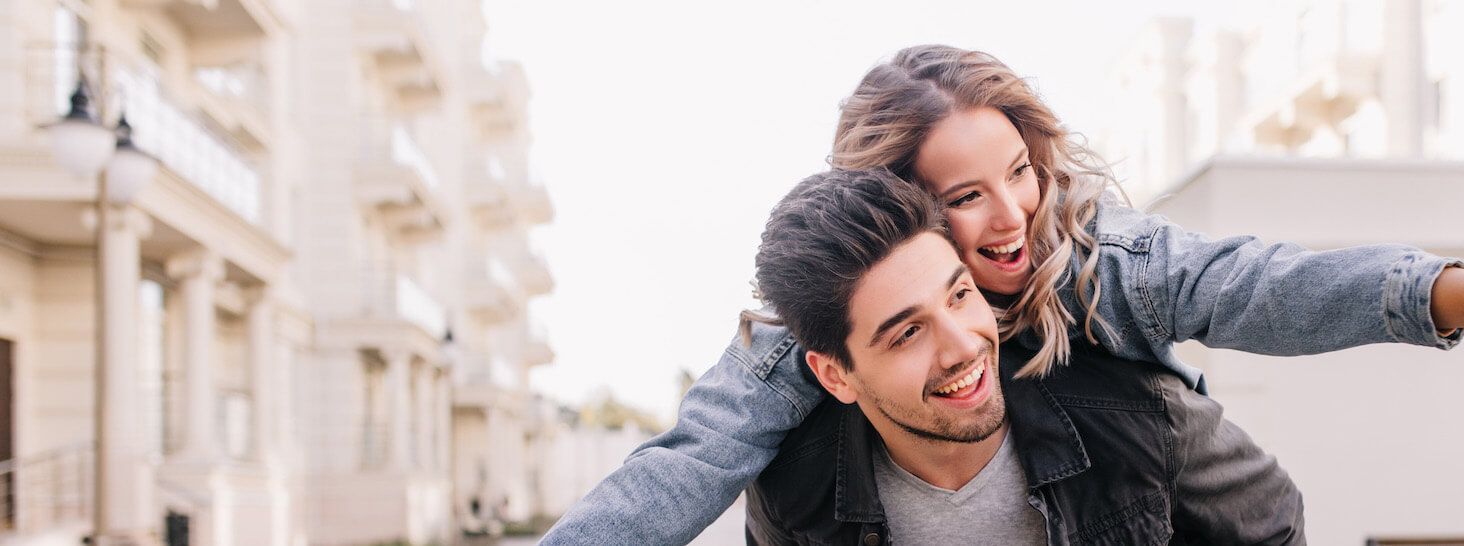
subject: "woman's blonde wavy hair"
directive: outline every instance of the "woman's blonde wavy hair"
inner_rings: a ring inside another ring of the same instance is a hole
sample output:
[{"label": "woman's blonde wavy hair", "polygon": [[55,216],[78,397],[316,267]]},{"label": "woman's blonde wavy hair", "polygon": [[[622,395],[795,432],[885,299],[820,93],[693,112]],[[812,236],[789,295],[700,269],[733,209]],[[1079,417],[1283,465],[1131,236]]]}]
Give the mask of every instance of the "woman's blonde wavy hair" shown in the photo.
[{"label": "woman's blonde wavy hair", "polygon": [[1099,199],[1114,179],[1100,159],[1069,133],[1025,81],[990,54],[938,45],[925,45],[902,49],[892,60],[870,69],[852,95],[843,102],[831,162],[835,168],[860,169],[884,166],[905,180],[921,182],[913,167],[918,150],[933,126],[954,112],[989,106],[1006,114],[1029,148],[1029,158],[1038,178],[1041,198],[1028,232],[1028,248],[1036,269],[1022,293],[1009,309],[996,308],[1002,341],[1031,328],[1043,340],[1040,351],[1016,373],[1018,377],[1045,376],[1058,364],[1065,363],[1070,353],[1068,327],[1077,322],[1060,301],[1059,289],[1070,280],[1069,263],[1081,260],[1076,293],[1087,314],[1083,329],[1090,342],[1097,342],[1092,329],[1095,322],[1112,338],[1112,329],[1094,312],[1101,296],[1100,280],[1095,273],[1098,257],[1096,240],[1084,227],[1094,218]]}]

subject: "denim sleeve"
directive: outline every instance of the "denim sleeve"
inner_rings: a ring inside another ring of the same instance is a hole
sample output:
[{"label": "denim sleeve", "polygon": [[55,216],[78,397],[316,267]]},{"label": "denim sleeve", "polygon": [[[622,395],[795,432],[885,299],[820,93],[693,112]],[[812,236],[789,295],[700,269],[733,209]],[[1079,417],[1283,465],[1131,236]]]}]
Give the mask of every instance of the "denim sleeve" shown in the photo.
[{"label": "denim sleeve", "polygon": [[724,512],[774,457],[781,442],[822,399],[824,390],[804,375],[801,352],[783,328],[757,325],[750,348],[735,338],[718,363],[696,381],[680,404],[676,425],[636,449],[621,466],[580,500],[556,524],[540,543],[548,545],[602,545],[687,544]]},{"label": "denim sleeve", "polygon": [[1262,451],[1246,433],[1223,417],[1223,409],[1215,400],[1181,386],[1176,377],[1163,391],[1174,434],[1173,518],[1175,542],[1201,544],[1305,544],[1302,494],[1274,457]]},{"label": "denim sleeve", "polygon": [[[1103,281],[1117,284],[1123,310],[1103,314],[1107,320],[1130,318],[1157,355],[1171,342],[1196,339],[1212,347],[1236,349],[1255,353],[1287,356],[1328,352],[1372,343],[1397,342],[1449,349],[1459,342],[1460,332],[1441,338],[1434,327],[1430,310],[1431,287],[1444,267],[1460,264],[1460,260],[1443,258],[1403,245],[1372,245],[1313,252],[1291,243],[1266,244],[1254,237],[1232,237],[1214,240],[1184,230],[1158,216],[1119,211],[1134,218],[1121,230],[1099,234],[1101,268],[1111,268],[1119,277],[1104,273]],[[1115,347],[1115,354],[1135,356],[1123,347]]]}]

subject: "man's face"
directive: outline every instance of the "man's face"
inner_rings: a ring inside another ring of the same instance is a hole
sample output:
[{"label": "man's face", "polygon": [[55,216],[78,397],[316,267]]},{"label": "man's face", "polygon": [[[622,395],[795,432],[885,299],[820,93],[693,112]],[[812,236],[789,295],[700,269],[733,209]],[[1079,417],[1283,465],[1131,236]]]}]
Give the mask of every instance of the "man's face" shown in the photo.
[{"label": "man's face", "polygon": [[850,303],[851,332],[846,343],[855,366],[844,374],[847,396],[838,396],[845,402],[856,401],[877,429],[888,437],[891,424],[920,439],[954,442],[977,442],[997,431],[1005,420],[1005,408],[997,372],[997,329],[994,316],[951,244],[936,233],[925,233],[901,245],[867,272],[857,285]]}]

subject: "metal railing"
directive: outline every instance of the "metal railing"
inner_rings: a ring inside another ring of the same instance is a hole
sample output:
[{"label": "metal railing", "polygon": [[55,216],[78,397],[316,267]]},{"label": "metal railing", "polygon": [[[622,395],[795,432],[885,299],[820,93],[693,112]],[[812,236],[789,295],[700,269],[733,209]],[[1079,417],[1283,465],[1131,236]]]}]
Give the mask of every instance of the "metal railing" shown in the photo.
[{"label": "metal railing", "polygon": [[193,70],[193,76],[195,81],[213,94],[230,102],[242,105],[254,111],[260,118],[267,119],[271,111],[268,87],[268,78],[263,70],[258,64],[248,63],[234,64],[236,65],[203,67]]},{"label": "metal railing", "polygon": [[0,528],[26,532],[55,528],[58,524],[89,521],[93,503],[94,451],[91,443],[87,442],[54,449],[23,458],[0,461]]}]

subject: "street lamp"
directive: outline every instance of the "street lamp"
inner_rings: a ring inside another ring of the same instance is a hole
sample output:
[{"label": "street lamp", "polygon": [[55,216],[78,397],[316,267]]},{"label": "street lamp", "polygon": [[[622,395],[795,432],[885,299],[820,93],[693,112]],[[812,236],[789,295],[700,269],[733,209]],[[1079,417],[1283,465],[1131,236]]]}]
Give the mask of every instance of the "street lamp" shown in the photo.
[{"label": "street lamp", "polygon": [[[45,126],[50,135],[53,153],[62,167],[79,178],[95,178],[105,166],[106,175],[101,181],[102,186],[110,186],[105,193],[98,193],[98,207],[104,200],[120,207],[129,204],[132,197],[155,176],[158,167],[156,159],[138,149],[131,139],[132,128],[123,114],[115,129],[107,129],[89,110],[90,99],[84,79],[80,79],[70,99],[70,109],[58,122]],[[97,111],[102,112],[105,107],[104,101],[99,101]]]},{"label": "street lamp", "polygon": [[89,543],[100,546],[129,543],[128,539],[114,534],[128,530],[114,528],[111,517],[113,510],[127,510],[112,496],[127,488],[108,485],[111,480],[125,477],[125,467],[117,465],[127,453],[117,451],[115,444],[128,442],[127,438],[110,438],[109,431],[128,413],[113,411],[126,395],[130,368],[125,361],[119,363],[112,360],[114,337],[125,334],[108,331],[110,313],[129,313],[129,305],[109,310],[109,291],[123,290],[124,286],[111,286],[107,269],[111,258],[130,261],[136,258],[134,248],[130,259],[126,249],[108,249],[109,231],[113,229],[113,208],[125,209],[139,190],[155,176],[158,168],[156,159],[138,149],[132,141],[132,129],[122,114],[115,129],[105,127],[106,113],[105,56],[100,73],[103,85],[97,99],[95,117],[89,108],[91,101],[84,76],[80,77],[70,100],[70,109],[60,120],[46,127],[56,159],[65,170],[82,179],[96,178],[98,184],[95,203],[96,217],[96,350],[94,424],[95,445],[94,458],[93,528]]}]

